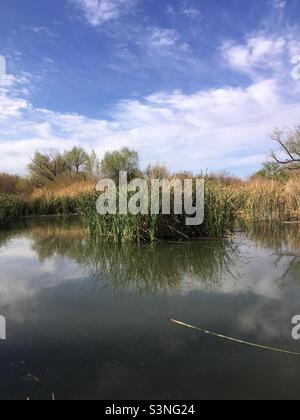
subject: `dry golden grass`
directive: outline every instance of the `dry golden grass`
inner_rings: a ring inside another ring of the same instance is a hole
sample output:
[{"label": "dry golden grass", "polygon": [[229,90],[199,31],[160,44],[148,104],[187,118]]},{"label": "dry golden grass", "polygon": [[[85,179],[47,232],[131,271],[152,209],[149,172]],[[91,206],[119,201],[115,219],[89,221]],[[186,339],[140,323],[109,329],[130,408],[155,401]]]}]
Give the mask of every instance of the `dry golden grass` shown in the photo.
[{"label": "dry golden grass", "polygon": [[[286,182],[282,182],[274,180],[269,180],[260,178],[252,179],[244,183],[240,182],[232,185],[222,185],[217,183],[220,187],[217,195],[219,199],[215,209],[214,214],[220,213],[223,219],[224,217],[223,212],[219,210],[223,208],[222,201],[224,195],[224,203],[229,201],[233,203],[236,210],[237,217],[248,220],[259,221],[300,221],[300,175],[296,174]],[[40,201],[50,204],[56,201],[70,201],[80,197],[88,200],[96,194],[95,189],[95,182],[80,181],[67,185],[62,184],[53,185],[49,188],[36,189],[30,197],[30,201]],[[208,189],[209,192],[216,183],[212,183]]]},{"label": "dry golden grass", "polygon": [[50,188],[41,188],[37,189],[32,193],[31,198],[36,199],[44,197],[48,197],[48,196],[56,198],[60,198],[64,197],[73,198],[86,193],[95,192],[95,182],[80,181],[66,186],[62,185],[55,185]]},{"label": "dry golden grass", "polygon": [[253,179],[246,183],[239,189],[240,199],[240,207],[239,212],[241,217],[259,221],[287,221],[300,220],[300,176],[295,176],[285,183],[274,180]]}]

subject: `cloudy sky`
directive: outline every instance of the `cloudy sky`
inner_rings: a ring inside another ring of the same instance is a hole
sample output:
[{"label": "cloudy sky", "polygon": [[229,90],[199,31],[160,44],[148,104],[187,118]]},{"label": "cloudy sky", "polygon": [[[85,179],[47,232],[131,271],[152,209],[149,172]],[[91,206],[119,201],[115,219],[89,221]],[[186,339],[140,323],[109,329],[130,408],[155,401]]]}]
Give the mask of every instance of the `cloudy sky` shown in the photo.
[{"label": "cloudy sky", "polygon": [[143,167],[149,162],[163,162],[175,170],[228,170],[239,175],[247,175],[258,168],[272,146],[270,135],[275,127],[288,128],[300,123],[300,49],[300,0],[50,0],[0,0],[0,55],[6,59],[6,75],[0,78],[0,171],[23,173],[31,155],[37,150],[64,149],[76,145],[96,150],[101,157],[105,151],[127,146],[139,151]]}]

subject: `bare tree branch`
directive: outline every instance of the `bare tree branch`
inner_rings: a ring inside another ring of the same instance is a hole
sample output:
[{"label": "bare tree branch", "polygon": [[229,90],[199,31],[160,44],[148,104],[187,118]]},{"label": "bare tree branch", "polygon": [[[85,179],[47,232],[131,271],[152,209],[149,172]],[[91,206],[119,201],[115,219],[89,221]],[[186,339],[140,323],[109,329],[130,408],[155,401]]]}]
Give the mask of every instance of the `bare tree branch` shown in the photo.
[{"label": "bare tree branch", "polygon": [[276,130],[273,135],[272,138],[280,147],[282,153],[288,157],[285,159],[283,159],[278,156],[274,150],[270,153],[273,160],[279,164],[285,166],[287,169],[292,170],[300,169],[300,127],[298,127],[286,138],[284,138],[284,131]]}]

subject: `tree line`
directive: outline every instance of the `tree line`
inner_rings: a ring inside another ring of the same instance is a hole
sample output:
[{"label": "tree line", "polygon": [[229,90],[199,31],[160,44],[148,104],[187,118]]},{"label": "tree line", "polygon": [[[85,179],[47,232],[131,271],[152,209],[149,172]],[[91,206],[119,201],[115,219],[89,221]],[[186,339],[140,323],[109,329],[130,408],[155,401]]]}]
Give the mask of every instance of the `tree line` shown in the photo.
[{"label": "tree line", "polygon": [[[101,161],[94,151],[88,152],[80,147],[74,147],[61,153],[57,151],[46,153],[36,152],[27,168],[28,176],[21,177],[4,173],[0,174],[0,193],[15,194],[32,192],[35,188],[44,187],[58,182],[65,184],[77,181],[94,181],[102,177],[108,177],[118,182],[119,171],[127,171],[129,180],[136,177],[157,178],[162,179],[176,176],[183,179],[193,177],[193,173],[187,172],[172,174],[167,167],[159,164],[149,166],[143,173],[140,168],[140,160],[137,152],[126,147],[119,150],[106,153]],[[300,126],[292,130],[287,135],[282,131],[276,129],[272,137],[277,146],[277,150],[272,150],[269,159],[263,163],[262,168],[252,176],[283,181],[287,180],[292,173],[300,172]],[[205,175],[208,177],[217,178],[224,183],[243,182],[237,178],[225,172],[224,173]]]}]

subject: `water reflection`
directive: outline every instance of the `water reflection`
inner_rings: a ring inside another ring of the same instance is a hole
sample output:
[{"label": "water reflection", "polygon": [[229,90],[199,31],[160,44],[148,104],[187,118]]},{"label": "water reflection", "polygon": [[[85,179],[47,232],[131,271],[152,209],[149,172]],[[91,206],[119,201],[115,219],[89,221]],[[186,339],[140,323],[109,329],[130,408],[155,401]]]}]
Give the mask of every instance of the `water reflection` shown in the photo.
[{"label": "water reflection", "polygon": [[245,232],[249,239],[253,240],[257,246],[266,249],[272,250],[277,253],[284,252],[285,250],[299,255],[300,249],[300,223],[268,224],[270,223],[250,223],[242,225],[242,230]]},{"label": "water reflection", "polygon": [[291,339],[291,318],[300,311],[299,265],[290,259],[299,252],[299,226],[249,228],[247,235],[241,234],[232,241],[206,241],[184,244],[160,243],[154,246],[117,245],[101,240],[88,240],[78,220],[47,220],[43,219],[0,232],[0,313],[6,316],[8,328],[8,340],[0,343],[0,398],[49,398],[53,391],[58,399],[174,399],[299,398],[300,360],[221,341],[170,325],[168,318],[174,318],[240,339],[299,352],[300,343]]},{"label": "water reflection", "polygon": [[115,293],[130,290],[142,295],[147,294],[165,294],[178,293],[198,284],[205,289],[216,290],[221,289],[228,280],[239,288],[242,275],[241,267],[245,268],[250,263],[246,249],[252,246],[250,242],[258,248],[273,253],[273,266],[275,271],[274,282],[280,287],[285,287],[290,281],[300,284],[300,224],[271,225],[267,224],[250,224],[242,226],[243,231],[247,234],[247,239],[242,235],[235,240],[227,241],[199,241],[184,243],[163,242],[152,245],[144,245],[139,247],[134,244],[115,244],[100,237],[91,239],[86,233],[79,219],[75,218],[68,219],[43,219],[28,221],[12,229],[0,231],[0,250],[8,246],[11,239],[23,238],[30,240],[31,248],[41,263],[59,257],[64,257],[75,262],[88,273],[90,291],[98,292],[109,286]]},{"label": "water reflection", "polygon": [[38,256],[41,262],[53,258],[57,255],[67,257],[75,261],[86,269],[93,283],[91,287],[94,292],[108,285],[116,292],[124,290],[133,290],[139,294],[168,294],[184,289],[187,284],[198,282],[205,288],[214,289],[221,287],[223,282],[228,278],[237,279],[238,275],[236,268],[239,258],[238,246],[232,242],[224,241],[208,241],[181,244],[171,243],[162,243],[151,245],[138,246],[131,244],[118,245],[101,238],[88,238],[78,222],[74,222],[66,227],[65,223],[61,225],[36,226],[31,228],[28,233],[32,241],[32,248]]},{"label": "water reflection", "polygon": [[280,274],[276,276],[276,280],[280,287],[284,287],[288,281],[292,280],[295,283],[300,284],[300,223],[271,224],[265,223],[258,223],[254,224],[246,224],[242,227],[244,231],[251,240],[255,242],[255,246],[272,251],[274,256],[274,265]]}]

